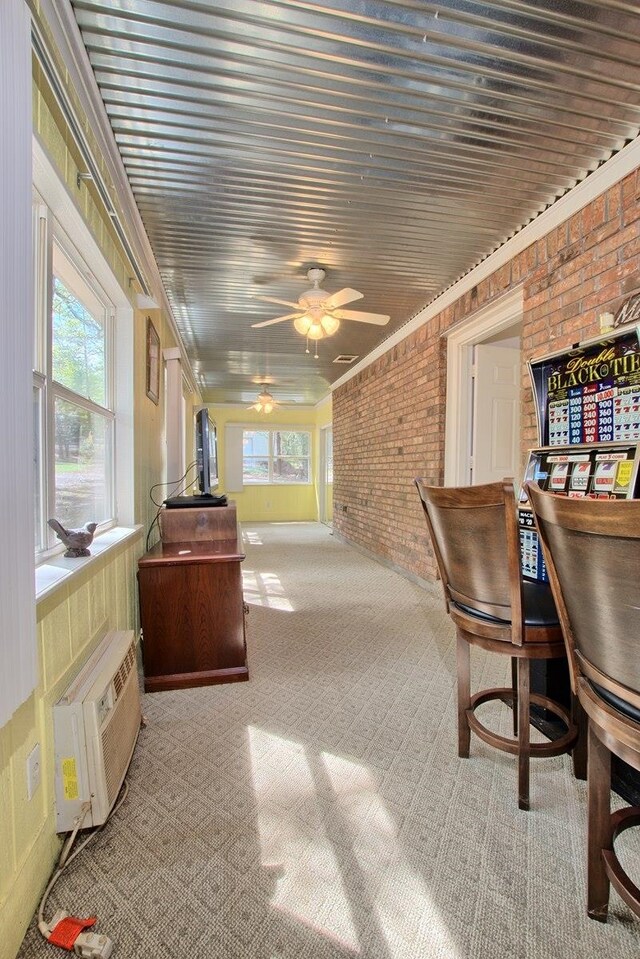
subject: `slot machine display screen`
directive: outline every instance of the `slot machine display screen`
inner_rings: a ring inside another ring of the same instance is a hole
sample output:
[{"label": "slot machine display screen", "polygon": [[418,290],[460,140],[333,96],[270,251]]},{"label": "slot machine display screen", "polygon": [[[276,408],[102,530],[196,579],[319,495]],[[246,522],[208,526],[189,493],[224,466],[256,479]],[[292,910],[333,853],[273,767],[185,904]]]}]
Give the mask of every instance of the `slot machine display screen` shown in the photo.
[{"label": "slot machine display screen", "polygon": [[564,354],[532,362],[530,368],[536,403],[541,446],[557,446],[619,442],[640,438],[640,347],[639,332],[637,328],[621,335],[578,347]]}]

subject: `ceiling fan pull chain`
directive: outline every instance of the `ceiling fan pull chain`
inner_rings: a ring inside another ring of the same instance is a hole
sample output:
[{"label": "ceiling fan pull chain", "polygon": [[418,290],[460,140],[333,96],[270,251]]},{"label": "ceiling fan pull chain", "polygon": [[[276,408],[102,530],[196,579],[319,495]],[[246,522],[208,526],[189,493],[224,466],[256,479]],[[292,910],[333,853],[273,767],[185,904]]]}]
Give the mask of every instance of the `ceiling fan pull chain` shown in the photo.
[{"label": "ceiling fan pull chain", "polygon": [[[306,342],[306,349],[305,351],[308,355],[310,351],[309,348],[309,339],[307,335]],[[317,342],[316,344],[316,351],[317,349]]]}]

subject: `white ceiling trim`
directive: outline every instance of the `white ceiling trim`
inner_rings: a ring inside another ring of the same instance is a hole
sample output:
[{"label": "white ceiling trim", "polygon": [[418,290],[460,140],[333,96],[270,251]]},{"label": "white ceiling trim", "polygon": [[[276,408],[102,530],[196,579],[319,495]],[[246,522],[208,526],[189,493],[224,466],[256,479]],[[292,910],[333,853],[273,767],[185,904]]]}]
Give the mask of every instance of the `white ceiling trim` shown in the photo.
[{"label": "white ceiling trim", "polygon": [[640,137],[626,146],[538,216],[468,273],[463,276],[329,387],[332,392],[339,388],[427,322],[512,259],[529,246],[546,235],[633,171],[640,165]]}]

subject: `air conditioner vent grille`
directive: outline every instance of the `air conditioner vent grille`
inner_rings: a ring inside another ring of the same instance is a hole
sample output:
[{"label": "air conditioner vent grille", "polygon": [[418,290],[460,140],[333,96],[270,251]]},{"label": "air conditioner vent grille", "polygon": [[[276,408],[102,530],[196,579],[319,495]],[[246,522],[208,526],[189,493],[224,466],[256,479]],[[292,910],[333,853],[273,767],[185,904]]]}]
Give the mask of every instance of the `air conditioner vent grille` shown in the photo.
[{"label": "air conditioner vent grille", "polygon": [[135,653],[134,646],[132,643],[124,660],[114,676],[114,684],[116,700],[118,699],[127,679],[135,665]]},{"label": "air conditioner vent grille", "polygon": [[110,721],[102,728],[101,735],[108,806],[110,809],[115,800],[130,760],[140,721],[139,693],[136,675],[129,670],[129,680],[123,688],[121,700],[111,715]]},{"label": "air conditioner vent grille", "polygon": [[353,363],[357,358],[358,360],[358,355],[346,354],[339,354],[333,361],[334,363],[341,364],[349,364]]}]

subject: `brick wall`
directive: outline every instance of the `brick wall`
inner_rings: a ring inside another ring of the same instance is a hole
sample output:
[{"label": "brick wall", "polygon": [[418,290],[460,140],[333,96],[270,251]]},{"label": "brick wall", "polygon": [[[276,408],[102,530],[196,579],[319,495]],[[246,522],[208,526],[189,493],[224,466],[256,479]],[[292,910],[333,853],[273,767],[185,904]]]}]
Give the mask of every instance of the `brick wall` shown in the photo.
[{"label": "brick wall", "polygon": [[605,310],[614,312],[631,291],[640,287],[640,170],[635,171],[544,237],[539,239],[333,393],[334,467],[334,526],[347,540],[423,578],[434,579],[435,567],[413,478],[419,475],[432,484],[443,483],[444,461],[446,373],[446,340],[440,334],[518,285],[523,283],[524,305],[522,332],[522,385],[523,393],[521,433],[523,451],[537,444],[535,414],[526,365],[529,358],[562,349],[598,333],[598,315]]}]

